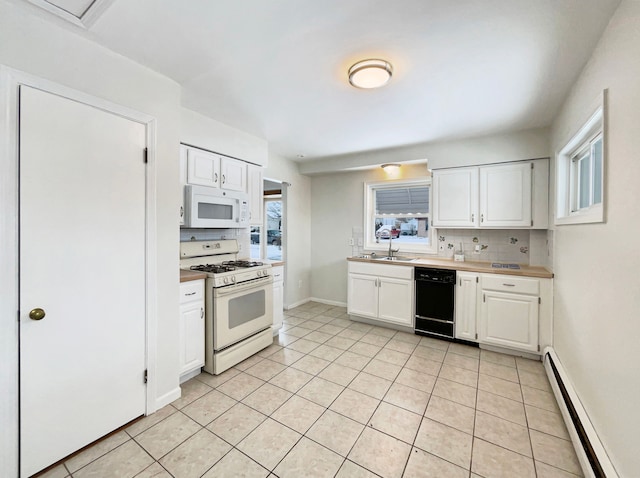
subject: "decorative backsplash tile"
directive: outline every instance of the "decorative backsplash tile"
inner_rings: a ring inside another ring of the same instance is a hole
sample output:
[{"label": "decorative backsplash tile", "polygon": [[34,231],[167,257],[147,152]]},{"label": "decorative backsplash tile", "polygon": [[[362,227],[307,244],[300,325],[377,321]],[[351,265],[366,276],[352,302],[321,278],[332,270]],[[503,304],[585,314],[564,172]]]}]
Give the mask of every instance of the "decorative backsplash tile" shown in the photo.
[{"label": "decorative backsplash tile", "polygon": [[465,255],[465,260],[472,261],[482,261],[516,263],[526,265],[530,263],[529,250],[530,230],[476,230],[438,229],[438,255],[444,257],[452,257],[454,252],[458,250],[461,244]]}]

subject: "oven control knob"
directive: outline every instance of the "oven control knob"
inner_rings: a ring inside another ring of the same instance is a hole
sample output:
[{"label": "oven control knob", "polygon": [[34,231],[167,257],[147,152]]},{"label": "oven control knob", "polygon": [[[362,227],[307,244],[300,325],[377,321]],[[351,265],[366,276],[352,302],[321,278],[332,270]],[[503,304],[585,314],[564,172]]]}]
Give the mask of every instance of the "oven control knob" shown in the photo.
[{"label": "oven control knob", "polygon": [[236,283],[236,278],[237,277],[233,276],[232,275],[231,280],[233,283]]},{"label": "oven control knob", "polygon": [[257,271],[257,277],[263,276],[262,275],[262,271]]},{"label": "oven control knob", "polygon": [[227,284],[228,283],[228,279],[226,276],[224,279],[224,283]]}]

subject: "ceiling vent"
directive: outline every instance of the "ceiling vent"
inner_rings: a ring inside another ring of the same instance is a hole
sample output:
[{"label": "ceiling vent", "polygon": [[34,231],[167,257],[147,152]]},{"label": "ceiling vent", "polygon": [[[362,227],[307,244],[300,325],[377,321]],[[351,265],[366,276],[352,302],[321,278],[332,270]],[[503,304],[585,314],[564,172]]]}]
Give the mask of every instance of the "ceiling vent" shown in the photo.
[{"label": "ceiling vent", "polygon": [[89,28],[108,8],[112,4],[114,0],[27,0],[31,3],[63,19],[83,28]]}]

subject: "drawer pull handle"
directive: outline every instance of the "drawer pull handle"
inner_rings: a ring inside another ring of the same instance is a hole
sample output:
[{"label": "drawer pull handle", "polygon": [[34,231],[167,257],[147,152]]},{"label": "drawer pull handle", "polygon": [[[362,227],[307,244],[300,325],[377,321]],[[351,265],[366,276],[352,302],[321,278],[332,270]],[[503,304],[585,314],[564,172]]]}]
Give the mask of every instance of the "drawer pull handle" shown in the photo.
[{"label": "drawer pull handle", "polygon": [[184,295],[188,296],[191,296],[196,294],[195,290],[194,292],[187,293]]},{"label": "drawer pull handle", "polygon": [[515,287],[515,284],[503,283],[502,285],[504,286],[511,287]]}]

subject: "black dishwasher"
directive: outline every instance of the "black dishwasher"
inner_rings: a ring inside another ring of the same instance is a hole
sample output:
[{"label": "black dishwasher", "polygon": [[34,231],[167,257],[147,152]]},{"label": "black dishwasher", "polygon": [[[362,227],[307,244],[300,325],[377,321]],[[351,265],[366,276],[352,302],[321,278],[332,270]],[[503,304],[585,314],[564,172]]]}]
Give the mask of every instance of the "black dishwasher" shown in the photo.
[{"label": "black dishwasher", "polygon": [[450,270],[427,268],[415,268],[415,332],[419,334],[433,335],[439,337],[454,338],[454,298],[456,278],[456,270]]}]

